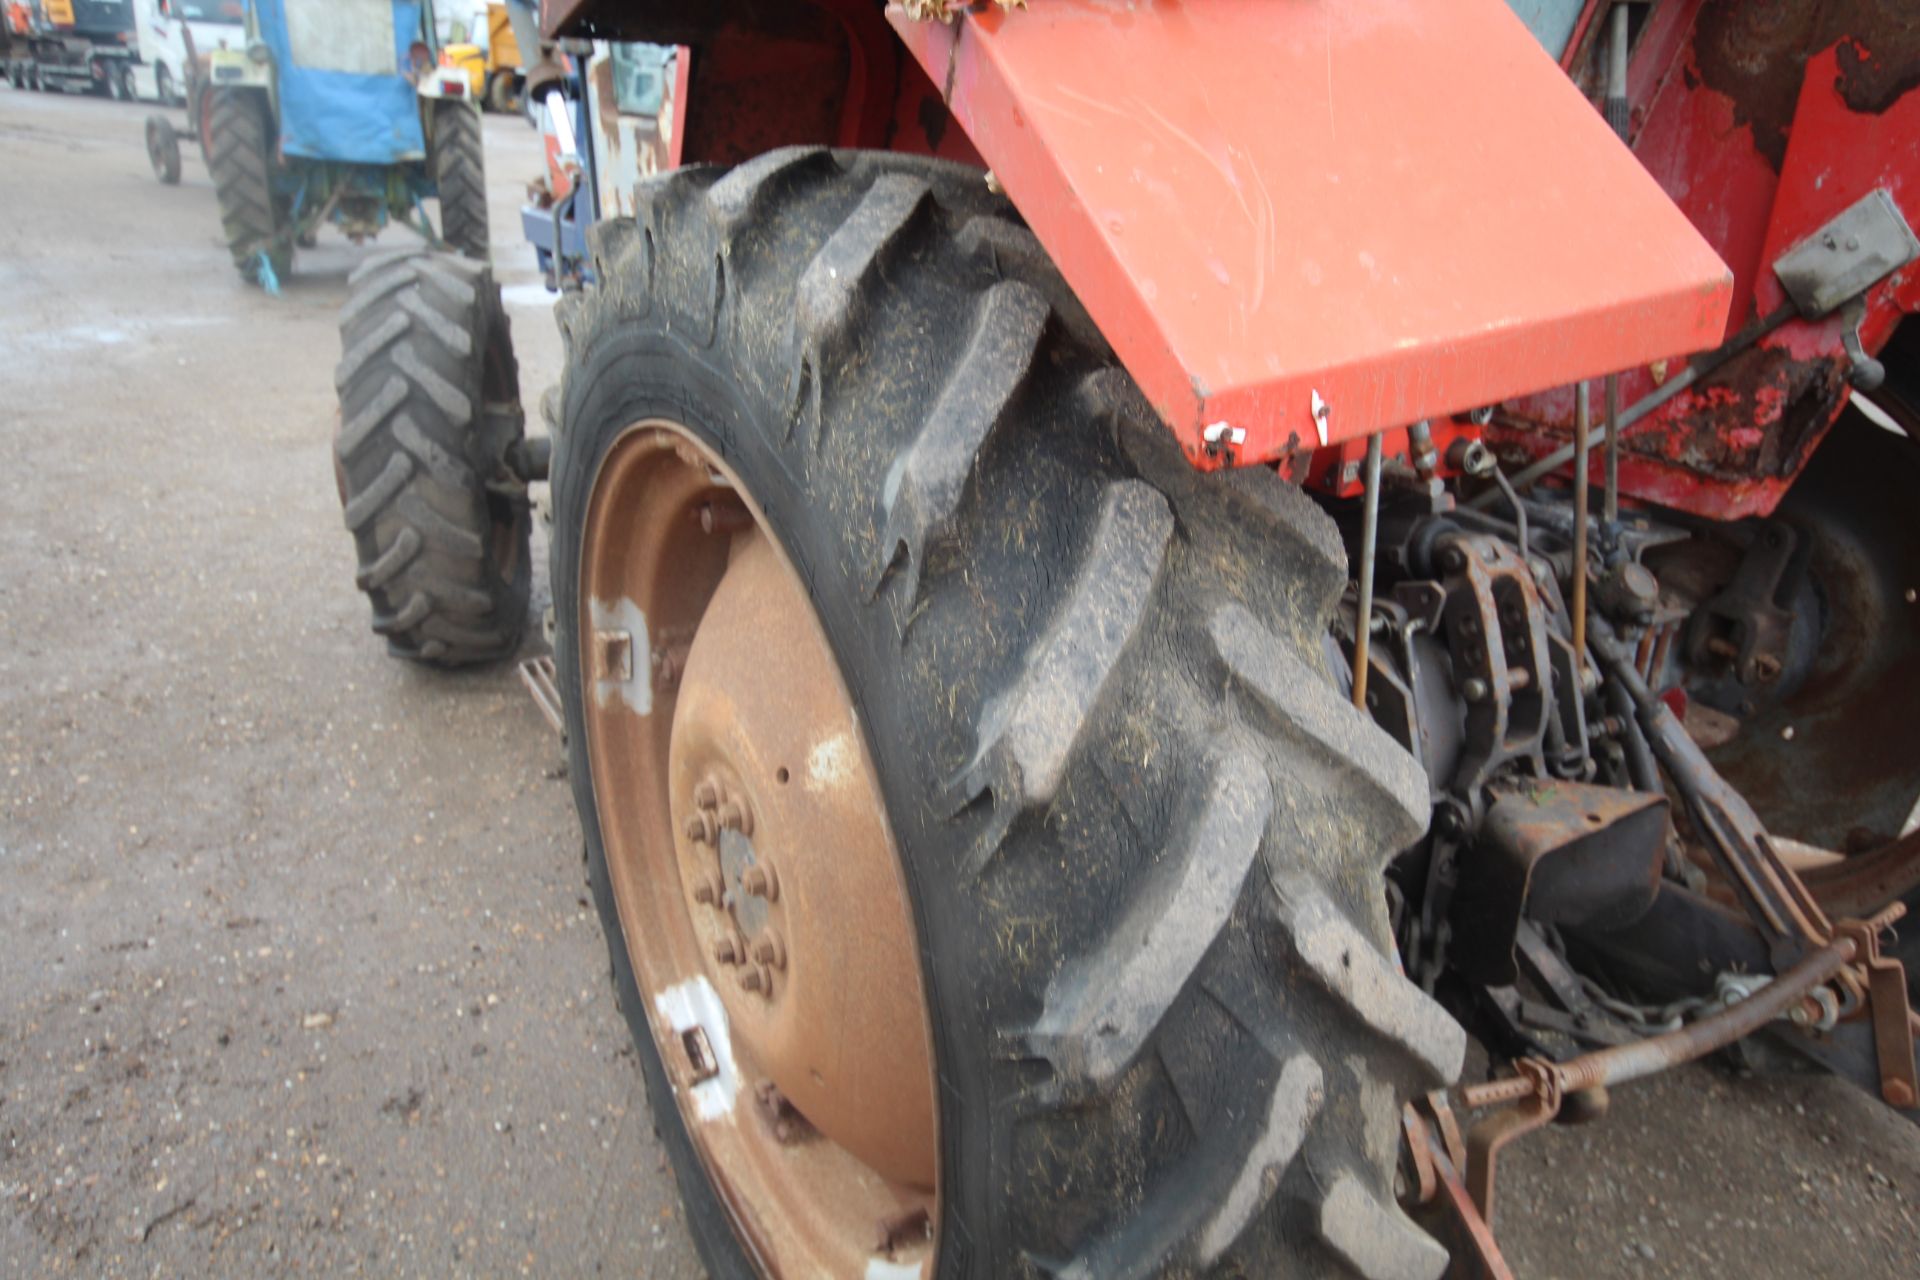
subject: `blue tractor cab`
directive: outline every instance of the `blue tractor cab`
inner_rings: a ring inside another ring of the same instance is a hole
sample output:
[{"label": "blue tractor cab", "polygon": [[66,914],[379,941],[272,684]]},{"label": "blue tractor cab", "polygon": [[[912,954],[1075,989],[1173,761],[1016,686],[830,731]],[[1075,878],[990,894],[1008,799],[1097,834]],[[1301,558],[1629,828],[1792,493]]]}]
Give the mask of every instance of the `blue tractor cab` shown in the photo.
[{"label": "blue tractor cab", "polygon": [[[390,221],[407,224],[432,242],[484,260],[488,249],[481,119],[462,72],[438,65],[432,5],[426,0],[248,0],[244,47],[215,50],[209,57],[210,100],[205,112],[207,155],[233,260],[244,276],[273,288],[291,265],[295,245],[308,243],[320,224],[331,222],[357,243],[378,233]],[[437,230],[424,207],[428,198],[440,201]]]}]

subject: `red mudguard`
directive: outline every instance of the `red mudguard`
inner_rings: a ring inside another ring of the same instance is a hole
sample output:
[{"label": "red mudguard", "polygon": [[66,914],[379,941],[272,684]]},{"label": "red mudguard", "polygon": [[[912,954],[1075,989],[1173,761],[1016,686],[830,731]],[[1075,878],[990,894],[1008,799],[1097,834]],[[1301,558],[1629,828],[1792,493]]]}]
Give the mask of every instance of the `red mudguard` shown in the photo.
[{"label": "red mudguard", "polygon": [[1137,6],[1094,0],[1036,0],[1024,10],[980,6],[949,24],[909,20],[896,4],[888,17],[1187,453],[1201,467],[1246,464],[1718,344],[1726,328],[1732,281],[1728,269],[1502,0],[1201,0]]}]

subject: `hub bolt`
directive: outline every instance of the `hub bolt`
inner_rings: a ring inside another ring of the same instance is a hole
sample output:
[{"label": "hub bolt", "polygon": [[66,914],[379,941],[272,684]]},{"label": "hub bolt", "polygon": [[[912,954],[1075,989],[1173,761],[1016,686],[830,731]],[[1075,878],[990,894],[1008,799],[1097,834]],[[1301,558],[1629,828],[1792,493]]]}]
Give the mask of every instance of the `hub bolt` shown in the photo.
[{"label": "hub bolt", "polygon": [[732,965],[738,962],[740,958],[736,949],[735,940],[729,936],[718,939],[713,948],[713,954],[716,961],[723,965]]},{"label": "hub bolt", "polygon": [[691,842],[707,844],[713,843],[717,833],[717,827],[712,814],[703,810],[689,816],[684,825],[684,830],[687,837]]},{"label": "hub bolt", "polygon": [[778,883],[777,876],[770,865],[757,864],[747,868],[742,875],[741,884],[746,893],[752,896],[762,897],[771,903],[778,900]]},{"label": "hub bolt", "polygon": [[720,806],[718,819],[720,828],[736,830],[745,836],[751,837],[754,829],[750,812],[734,800],[729,800]]},{"label": "hub bolt", "polygon": [[709,777],[696,785],[693,794],[694,802],[697,808],[703,810],[713,810],[718,803],[719,790],[715,782]]},{"label": "hub bolt", "polygon": [[765,987],[765,981],[759,968],[750,966],[743,969],[738,978],[739,984],[743,990],[750,992],[761,992]]},{"label": "hub bolt", "polygon": [[786,959],[783,941],[777,932],[769,929],[761,934],[754,944],[753,951],[754,958],[760,965],[767,965],[778,970],[784,970]]},{"label": "hub bolt", "polygon": [[695,902],[703,905],[716,906],[722,902],[725,893],[724,882],[717,873],[709,871],[702,874],[692,890]]}]

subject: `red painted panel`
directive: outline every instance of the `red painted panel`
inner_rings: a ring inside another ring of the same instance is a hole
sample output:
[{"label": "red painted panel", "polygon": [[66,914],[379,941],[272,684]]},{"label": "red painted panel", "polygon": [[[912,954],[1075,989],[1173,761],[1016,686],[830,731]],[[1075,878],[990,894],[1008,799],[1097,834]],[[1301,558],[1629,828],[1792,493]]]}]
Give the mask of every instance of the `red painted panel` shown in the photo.
[{"label": "red painted panel", "polygon": [[[1726,321],[1731,281],[1724,265],[1501,0],[1203,0],[1125,9],[1091,0],[1051,0],[1024,10],[971,12],[950,26],[888,15],[1128,367],[1199,466],[1265,461],[1320,442],[1313,405],[1325,404],[1327,438],[1337,440],[1717,343]],[[1238,445],[1208,447],[1206,428],[1221,421],[1246,434]]]}]

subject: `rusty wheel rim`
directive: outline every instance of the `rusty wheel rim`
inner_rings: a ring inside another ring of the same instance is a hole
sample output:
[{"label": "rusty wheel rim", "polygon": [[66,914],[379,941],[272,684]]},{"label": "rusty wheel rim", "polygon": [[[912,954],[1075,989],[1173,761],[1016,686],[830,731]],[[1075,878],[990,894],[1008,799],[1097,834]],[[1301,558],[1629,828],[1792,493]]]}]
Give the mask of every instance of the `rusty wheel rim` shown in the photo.
[{"label": "rusty wheel rim", "polygon": [[602,461],[589,500],[580,564],[579,662],[585,734],[608,873],[641,1003],[691,1141],[749,1256],[764,1275],[865,1275],[877,1259],[899,1276],[931,1275],[937,1241],[937,1130],[930,1034],[909,900],[876,773],[851,699],[802,582],[738,477],[679,424],[650,419],[623,432]]}]

